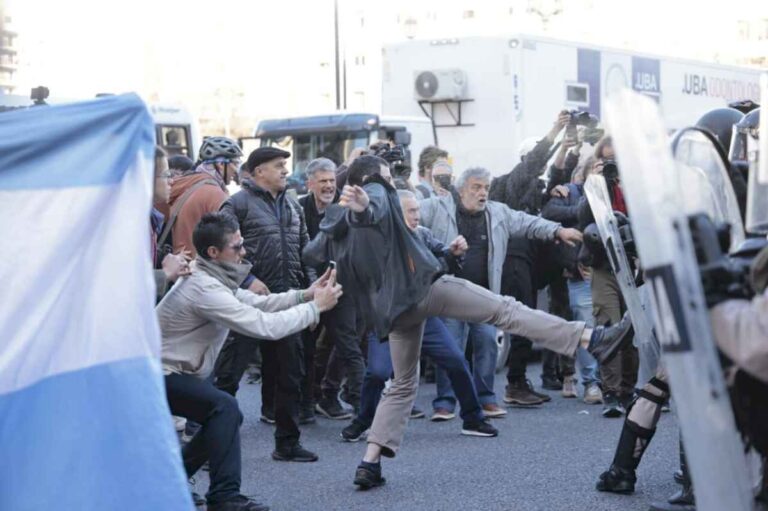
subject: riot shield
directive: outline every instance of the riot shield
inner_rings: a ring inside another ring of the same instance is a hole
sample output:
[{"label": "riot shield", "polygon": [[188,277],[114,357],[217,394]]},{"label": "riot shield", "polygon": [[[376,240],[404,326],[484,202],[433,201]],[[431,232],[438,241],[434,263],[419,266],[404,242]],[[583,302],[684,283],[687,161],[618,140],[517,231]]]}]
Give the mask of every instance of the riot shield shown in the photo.
[{"label": "riot shield", "polygon": [[747,154],[750,168],[748,182],[748,198],[746,216],[746,226],[748,231],[752,233],[768,234],[768,74],[763,74],[760,81],[761,89],[761,104],[765,106],[761,110],[758,137],[752,135],[748,136],[747,145]]},{"label": "riot shield", "polygon": [[586,180],[584,189],[609,260],[610,265],[618,283],[632,321],[638,345],[649,343],[653,347],[658,346],[648,314],[644,309],[641,298],[637,289],[634,276],[621,237],[618,224],[612,209],[611,202],[605,179],[602,175],[590,175]]},{"label": "riot shield", "polygon": [[745,235],[737,200],[727,172],[728,161],[726,155],[722,153],[713,136],[708,132],[696,127],[689,127],[676,133],[672,141],[672,155],[679,164],[676,170],[682,204],[685,211],[690,214],[704,212],[715,222],[727,222],[731,227],[731,251],[744,241]]},{"label": "riot shield", "polygon": [[744,511],[754,508],[743,445],[736,427],[713,337],[686,211],[681,200],[684,184],[670,150],[657,104],[647,97],[627,90],[611,96],[606,109],[606,120],[614,141],[624,193],[632,216],[633,232],[650,291],[654,329],[663,351],[664,362],[677,406],[678,418],[695,489],[697,509]]}]

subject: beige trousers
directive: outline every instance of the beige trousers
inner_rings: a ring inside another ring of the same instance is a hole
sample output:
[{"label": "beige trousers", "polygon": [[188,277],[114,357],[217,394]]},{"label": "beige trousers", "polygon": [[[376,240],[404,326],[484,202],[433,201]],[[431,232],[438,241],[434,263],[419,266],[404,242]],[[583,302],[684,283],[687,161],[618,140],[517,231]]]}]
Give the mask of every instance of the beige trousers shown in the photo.
[{"label": "beige trousers", "polygon": [[555,352],[573,357],[585,328],[584,322],[569,322],[541,311],[528,308],[512,298],[501,296],[465,280],[449,276],[443,276],[433,283],[426,297],[417,305],[396,318],[389,339],[394,375],[391,387],[379,403],[367,442],[381,445],[383,456],[394,457],[401,443],[407,421],[417,393],[419,359],[424,322],[427,317],[436,316],[452,318],[473,323],[485,323],[494,325],[503,330],[530,339]]}]

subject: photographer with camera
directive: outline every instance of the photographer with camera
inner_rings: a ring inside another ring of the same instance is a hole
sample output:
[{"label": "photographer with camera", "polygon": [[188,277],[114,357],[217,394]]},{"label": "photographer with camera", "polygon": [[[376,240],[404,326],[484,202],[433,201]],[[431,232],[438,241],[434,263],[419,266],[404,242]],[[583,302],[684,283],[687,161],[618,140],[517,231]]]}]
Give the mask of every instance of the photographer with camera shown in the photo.
[{"label": "photographer with camera", "polygon": [[[597,325],[616,324],[627,309],[617,281],[610,268],[606,253],[598,238],[598,242],[594,244],[584,242],[579,257],[581,263],[591,267],[591,275],[593,314]],[[603,388],[603,416],[609,418],[621,417],[625,413],[627,405],[632,401],[638,376],[639,362],[638,349],[629,343],[613,360],[600,366]],[[593,173],[602,174],[606,181],[613,211],[627,215],[627,209],[619,178],[611,137],[605,137],[595,146]],[[579,206],[579,228],[583,233],[594,221],[594,217],[586,197],[582,197]],[[584,237],[589,240],[589,236]]]},{"label": "photographer with camera", "polygon": [[415,187],[417,191],[417,197],[420,199],[426,199],[431,197],[437,193],[436,188],[438,188],[434,182],[433,170],[438,162],[447,161],[449,155],[448,152],[435,146],[427,146],[422,151],[419,157],[418,165],[419,173],[419,184]]}]

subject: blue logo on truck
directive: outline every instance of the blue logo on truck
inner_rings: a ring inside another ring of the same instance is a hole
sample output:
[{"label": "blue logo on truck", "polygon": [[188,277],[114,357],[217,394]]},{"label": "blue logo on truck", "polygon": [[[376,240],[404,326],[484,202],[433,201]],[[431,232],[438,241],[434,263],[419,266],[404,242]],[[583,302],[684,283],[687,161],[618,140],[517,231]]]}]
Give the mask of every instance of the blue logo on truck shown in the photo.
[{"label": "blue logo on truck", "polygon": [[660,61],[656,59],[637,57],[632,57],[632,86],[633,90],[651,96],[658,102],[661,94],[660,83]]},{"label": "blue logo on truck", "polygon": [[581,48],[577,50],[577,82],[588,84],[589,88],[588,107],[579,109],[587,111],[600,118],[601,78],[601,56],[599,51],[595,50]]}]

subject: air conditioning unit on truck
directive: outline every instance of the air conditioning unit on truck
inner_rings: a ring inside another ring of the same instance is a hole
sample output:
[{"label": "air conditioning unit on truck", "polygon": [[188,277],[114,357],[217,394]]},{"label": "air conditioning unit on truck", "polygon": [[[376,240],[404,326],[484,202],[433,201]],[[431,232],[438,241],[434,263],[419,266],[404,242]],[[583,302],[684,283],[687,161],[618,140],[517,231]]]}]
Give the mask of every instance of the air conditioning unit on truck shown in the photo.
[{"label": "air conditioning unit on truck", "polygon": [[659,102],[669,131],[694,123],[706,111],[739,100],[758,100],[758,70],[645,55],[538,37],[517,35],[508,37],[472,37],[455,39],[412,41],[386,46],[384,52],[382,82],[382,114],[421,116],[430,120],[438,145],[450,152],[457,170],[479,165],[488,168],[495,176],[507,172],[519,161],[518,146],[526,137],[541,137],[550,129],[559,111],[563,109],[587,111],[601,118],[603,101],[612,93],[626,86],[648,95]]},{"label": "air conditioning unit on truck", "polygon": [[403,116],[381,116],[370,113],[358,113],[336,112],[332,114],[262,120],[258,125],[252,137],[241,138],[240,142],[246,155],[256,147],[271,146],[278,147],[291,153],[288,163],[291,174],[288,179],[290,188],[295,189],[298,194],[306,193],[306,166],[312,160],[318,157],[327,157],[340,166],[355,148],[367,148],[373,143],[379,140],[389,140],[406,148],[406,162],[413,170],[411,175],[417,175],[416,166],[419,154],[424,147],[433,143],[431,125],[429,120],[422,116],[411,117]]}]

